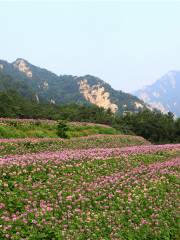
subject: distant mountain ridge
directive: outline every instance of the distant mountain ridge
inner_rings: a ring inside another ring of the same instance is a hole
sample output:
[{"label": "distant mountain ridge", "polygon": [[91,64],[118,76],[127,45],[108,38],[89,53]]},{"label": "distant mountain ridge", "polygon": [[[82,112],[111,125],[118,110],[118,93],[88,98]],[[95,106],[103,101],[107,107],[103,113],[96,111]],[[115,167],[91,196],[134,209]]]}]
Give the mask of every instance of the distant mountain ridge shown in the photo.
[{"label": "distant mountain ridge", "polygon": [[165,113],[170,111],[179,117],[180,115],[180,71],[170,71],[151,85],[132,93],[134,94],[145,102],[149,104],[153,107],[158,109]]},{"label": "distant mountain ridge", "polygon": [[[9,63],[6,61],[0,60],[0,73],[11,76],[11,82],[13,82],[14,86],[19,85],[21,90],[21,94],[26,96],[28,91],[29,91],[38,102],[49,102],[53,104],[64,104],[73,103],[90,104],[94,104],[100,107],[107,109],[111,109],[112,112],[117,112],[121,113],[128,112],[136,112],[141,110],[147,108],[147,106],[143,101],[138,99],[137,97],[130,94],[115,90],[108,84],[102,80],[96,77],[89,75],[82,76],[64,75],[59,76],[46,69],[41,68],[33,65],[26,60],[19,58],[15,62]],[[0,91],[4,91],[5,89],[4,85],[2,84],[0,79]],[[24,90],[27,89],[23,93],[23,89],[22,85],[24,85]]]}]

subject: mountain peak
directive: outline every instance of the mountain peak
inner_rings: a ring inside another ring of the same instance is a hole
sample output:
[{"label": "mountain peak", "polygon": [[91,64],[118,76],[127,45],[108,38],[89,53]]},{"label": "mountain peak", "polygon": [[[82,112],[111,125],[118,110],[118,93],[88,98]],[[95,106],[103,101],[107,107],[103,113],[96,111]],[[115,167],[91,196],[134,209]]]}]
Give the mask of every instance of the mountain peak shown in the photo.
[{"label": "mountain peak", "polygon": [[22,72],[28,77],[32,78],[32,72],[30,68],[30,65],[27,60],[26,60],[22,58],[18,58],[12,63],[14,67],[18,69],[18,70]]},{"label": "mountain peak", "polygon": [[173,70],[164,75],[159,79],[151,85],[147,86],[146,87],[135,92],[134,93],[134,94],[145,102],[156,108],[163,112],[173,112],[176,116],[180,116],[180,109],[179,111],[180,101],[179,91],[180,83],[180,71],[177,71]]},{"label": "mountain peak", "polygon": [[17,65],[21,63],[23,63],[27,65],[31,65],[30,64],[26,59],[21,58],[17,58],[13,63],[12,61],[12,64],[16,64]]}]

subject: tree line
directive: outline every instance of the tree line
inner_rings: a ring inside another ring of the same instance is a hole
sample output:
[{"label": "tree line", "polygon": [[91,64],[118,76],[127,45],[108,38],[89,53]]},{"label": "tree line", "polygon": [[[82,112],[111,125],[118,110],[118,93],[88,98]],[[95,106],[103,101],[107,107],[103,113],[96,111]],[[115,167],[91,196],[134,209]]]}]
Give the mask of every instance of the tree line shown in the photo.
[{"label": "tree line", "polygon": [[26,98],[19,94],[15,91],[10,90],[5,92],[0,92],[0,117],[24,118],[47,119],[57,120],[76,121],[81,121],[108,124],[126,134],[132,134],[141,136],[149,140],[154,143],[167,143],[180,142],[180,118],[175,118],[172,113],[164,114],[156,111],[145,110],[138,113],[128,113],[124,115],[115,115],[109,110],[111,109],[106,110],[97,106],[88,104],[83,105],[79,104],[58,105],[43,103],[37,103],[36,101],[30,100]]}]

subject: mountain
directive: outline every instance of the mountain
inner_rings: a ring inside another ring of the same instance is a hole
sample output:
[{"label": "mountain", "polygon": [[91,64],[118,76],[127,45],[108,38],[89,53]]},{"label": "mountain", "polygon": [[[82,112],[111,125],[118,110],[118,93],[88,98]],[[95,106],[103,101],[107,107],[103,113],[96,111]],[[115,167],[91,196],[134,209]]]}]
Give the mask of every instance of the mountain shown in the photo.
[{"label": "mountain", "polygon": [[153,107],[160,110],[165,113],[166,112],[171,112],[175,114],[176,116],[180,116],[180,93],[179,95],[180,87],[180,71],[171,71],[159,79],[154,83],[153,84],[148,86],[133,93],[134,94],[145,102],[149,104]]},{"label": "mountain", "polygon": [[[47,70],[33,65],[27,61],[19,57],[15,62],[9,63],[6,61],[0,60],[0,73],[11,77],[10,81],[12,85],[12,88],[16,88],[23,96],[27,96],[33,98],[35,98],[37,102],[42,102],[56,104],[80,103],[85,104],[93,104],[106,109],[111,109],[112,112],[117,112],[121,113],[126,112],[136,112],[146,108],[146,104],[141,100],[134,96],[130,94],[125,93],[121,91],[114,90],[111,86],[102,80],[96,77],[89,75],[82,76],[62,75],[59,76]],[[5,87],[9,90],[10,87],[4,86],[8,84],[2,83],[1,77],[0,79],[0,91],[4,91]]]}]

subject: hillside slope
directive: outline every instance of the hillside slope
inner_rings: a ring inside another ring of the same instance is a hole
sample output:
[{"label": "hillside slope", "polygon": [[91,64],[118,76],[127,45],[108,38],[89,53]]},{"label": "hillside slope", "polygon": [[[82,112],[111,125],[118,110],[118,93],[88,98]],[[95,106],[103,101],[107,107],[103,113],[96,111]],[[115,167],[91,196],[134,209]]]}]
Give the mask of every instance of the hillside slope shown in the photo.
[{"label": "hillside slope", "polygon": [[[3,74],[10,75],[14,81],[27,85],[30,90],[33,91],[34,96],[38,102],[48,102],[54,104],[80,103],[93,104],[106,109],[111,109],[112,112],[117,112],[122,113],[127,111],[136,112],[145,108],[146,106],[143,101],[134,96],[130,94],[125,93],[121,91],[114,90],[111,86],[100,79],[96,77],[90,75],[80,76],[80,77],[69,75],[61,75],[59,76],[45,69],[35,66],[31,64],[27,61],[19,58],[12,63],[0,60],[0,72]],[[0,91],[4,90],[3,89],[0,84]],[[27,94],[24,92],[25,96]]]}]

